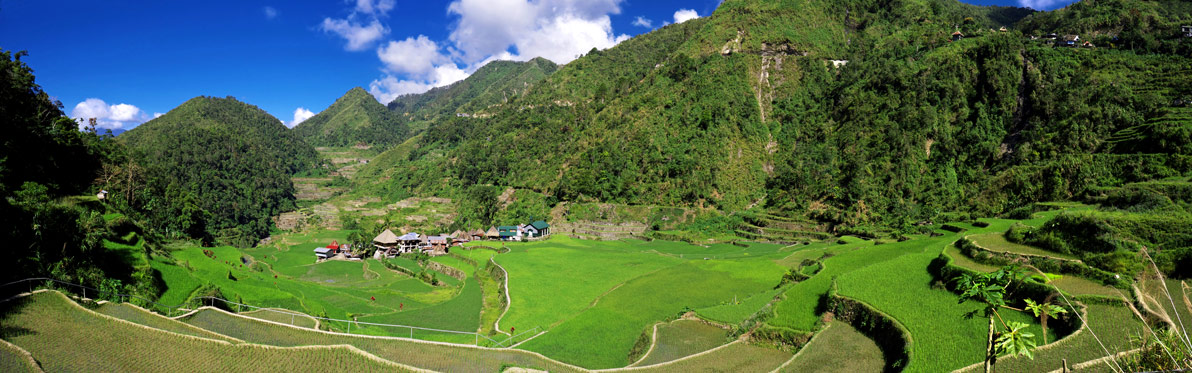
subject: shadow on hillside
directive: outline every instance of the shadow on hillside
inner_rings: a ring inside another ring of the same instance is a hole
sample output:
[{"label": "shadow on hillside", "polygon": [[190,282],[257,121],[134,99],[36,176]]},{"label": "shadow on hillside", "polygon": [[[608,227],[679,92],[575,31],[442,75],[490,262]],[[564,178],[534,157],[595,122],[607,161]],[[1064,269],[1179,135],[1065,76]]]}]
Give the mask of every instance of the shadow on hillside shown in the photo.
[{"label": "shadow on hillside", "polygon": [[9,338],[35,334],[33,330],[14,325],[8,319],[13,315],[22,312],[30,303],[28,297],[21,297],[4,302],[0,302],[0,339],[8,340]]}]

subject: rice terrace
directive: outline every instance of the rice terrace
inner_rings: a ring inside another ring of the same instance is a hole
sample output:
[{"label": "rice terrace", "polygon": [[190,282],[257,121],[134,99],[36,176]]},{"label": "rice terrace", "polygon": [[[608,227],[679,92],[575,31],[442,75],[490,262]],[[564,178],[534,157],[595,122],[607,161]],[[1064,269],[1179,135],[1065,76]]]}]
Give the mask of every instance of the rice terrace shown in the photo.
[{"label": "rice terrace", "polygon": [[0,236],[9,247],[0,263],[0,372],[353,371],[486,372],[1136,372],[1192,370],[1192,84],[1192,2],[1168,0],[672,0],[346,1],[263,3],[218,0],[199,4],[164,3],[16,2],[0,8]]}]

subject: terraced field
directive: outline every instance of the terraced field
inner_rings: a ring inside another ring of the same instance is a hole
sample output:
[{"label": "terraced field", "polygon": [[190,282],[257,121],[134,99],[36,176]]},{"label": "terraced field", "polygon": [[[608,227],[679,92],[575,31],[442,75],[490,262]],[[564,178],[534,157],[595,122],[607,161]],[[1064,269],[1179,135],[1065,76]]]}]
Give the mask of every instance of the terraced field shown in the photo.
[{"label": "terraced field", "polygon": [[1031,246],[1014,243],[1007,241],[1001,231],[992,233],[977,234],[966,237],[981,247],[996,252],[1005,252],[1019,254],[1051,257],[1072,260],[1078,260],[1078,258],[1068,254],[1044,250]]},{"label": "terraced field", "polygon": [[344,346],[327,345],[298,348],[282,348],[252,344],[237,344],[162,331],[89,311],[56,292],[42,292],[12,301],[10,311],[3,315],[3,324],[15,326],[5,328],[0,337],[30,352],[45,371],[143,371],[150,372],[254,370],[271,369],[280,370],[307,369],[320,371],[343,370],[410,370],[391,362],[375,359]]},{"label": "terraced field", "polygon": [[390,361],[397,361],[420,368],[446,372],[463,371],[497,371],[506,366],[530,368],[561,372],[575,371],[579,369],[554,362],[524,351],[499,349],[489,349],[397,339],[337,334],[292,327],[229,314],[218,310],[206,309],[182,320],[192,325],[249,342],[281,347],[302,346],[350,345]]},{"label": "terraced field", "polygon": [[[1016,220],[982,219],[984,227],[952,222],[963,232],[938,231],[932,235],[913,235],[905,242],[878,242],[852,237],[793,244],[726,243],[703,245],[657,240],[585,241],[558,235],[546,241],[495,243],[498,249],[468,248],[421,263],[402,257],[385,260],[416,273],[427,271],[428,263],[464,272],[463,281],[431,271],[446,284],[435,286],[390,268],[378,260],[315,262],[309,248],[345,235],[344,231],[319,231],[279,236],[274,244],[248,249],[223,247],[175,250],[172,258],[149,257],[147,265],[160,269],[168,288],[162,299],[183,301],[201,286],[218,287],[223,296],[253,305],[353,321],[315,321],[313,317],[258,310],[236,315],[210,308],[173,320],[123,304],[105,304],[95,311],[152,328],[154,332],[242,348],[326,348],[371,359],[372,363],[343,360],[344,364],[406,364],[410,367],[439,371],[491,371],[512,367],[558,371],[613,369],[640,371],[732,371],[884,370],[884,356],[874,342],[851,327],[824,314],[823,301],[834,285],[839,295],[871,305],[909,330],[912,354],[905,371],[942,371],[965,368],[982,360],[987,322],[963,316],[979,307],[934,284],[928,265],[941,254],[948,254],[955,265],[980,271],[996,270],[963,255],[951,243],[966,236],[1005,250],[1013,245],[996,240]],[[1037,361],[1008,359],[1000,366],[1016,371],[1049,370],[1058,351],[1078,350],[1077,359],[1092,360],[1105,354],[1080,331],[1038,351]],[[1114,348],[1129,349],[1127,337],[1142,323],[1129,324],[1128,309],[1095,304],[1088,307],[1092,330],[1124,326],[1104,333]],[[1052,283],[1071,295],[1119,296],[1119,291],[1076,276],[1060,276]],[[759,322],[803,339],[783,341],[790,354],[749,336]],[[690,320],[666,322],[684,314],[733,328],[746,339],[729,339],[727,330]],[[1029,332],[1043,334],[1032,315],[1007,311],[1002,316],[1030,324]],[[649,351],[636,349],[643,331],[651,332],[658,327]],[[1044,211],[1021,223],[1037,225],[1058,212]],[[808,277],[781,282],[792,269]],[[1176,309],[1168,312],[1192,320],[1192,312]],[[474,345],[507,347],[516,343],[515,349],[488,349]],[[804,347],[810,333],[819,333]],[[413,325],[417,328],[373,324]]]},{"label": "terraced field", "polygon": [[779,372],[839,372],[843,373],[856,372],[877,372],[885,368],[881,350],[873,341],[859,332],[851,326],[842,322],[835,322],[822,331],[787,364],[781,368]]},{"label": "terraced field", "polygon": [[638,366],[647,366],[675,360],[715,348],[726,343],[727,332],[723,329],[698,321],[688,320],[677,320],[669,323],[657,325],[653,345],[646,355],[634,365]]}]

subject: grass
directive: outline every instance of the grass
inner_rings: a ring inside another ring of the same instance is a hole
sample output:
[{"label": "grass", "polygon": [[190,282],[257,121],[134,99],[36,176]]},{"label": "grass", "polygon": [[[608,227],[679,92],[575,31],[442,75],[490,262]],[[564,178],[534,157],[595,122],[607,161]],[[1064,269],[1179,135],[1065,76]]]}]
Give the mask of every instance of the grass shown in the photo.
[{"label": "grass", "polygon": [[731,324],[738,324],[758,311],[767,304],[785,289],[773,289],[751,295],[750,297],[742,299],[735,303],[730,301],[723,304],[699,309],[695,312],[701,317],[709,320]]},{"label": "grass", "polygon": [[301,314],[297,314],[293,311],[285,310],[262,309],[258,310],[240,313],[240,315],[265,320],[277,322],[301,327],[314,329],[318,324],[317,320],[307,315]]},{"label": "grass", "polygon": [[[439,304],[423,308],[376,316],[358,317],[359,321],[379,323],[408,325],[456,331],[474,332],[478,330],[480,323],[480,313],[483,302],[480,285],[474,277],[468,279],[459,294],[450,300]],[[375,330],[365,326],[361,331],[365,333],[374,333],[378,335],[386,335],[383,330]],[[471,343],[472,336],[468,336],[466,343]]]},{"label": "grass", "polygon": [[0,340],[0,371],[15,373],[24,373],[43,372],[36,361],[19,347]]},{"label": "grass", "polygon": [[272,369],[325,371],[340,370],[403,370],[394,365],[372,359],[343,347],[278,348],[251,344],[237,344],[176,334],[142,326],[89,311],[56,292],[43,292],[8,302],[4,306],[9,309],[2,318],[5,328],[3,338],[30,352],[46,371],[137,371],[152,372],[253,370],[268,367]]},{"label": "grass", "polygon": [[611,291],[592,306],[543,335],[522,345],[525,349],[539,352],[562,361],[593,369],[624,366],[630,363],[628,355],[643,329],[656,322],[686,311],[717,304],[736,295],[754,294],[773,287],[773,281],[781,276],[783,269],[767,259],[760,258],[751,260],[713,261],[693,260],[636,278]]},{"label": "grass", "polygon": [[708,350],[726,343],[727,332],[720,328],[708,325],[702,322],[690,320],[677,320],[667,323],[658,325],[654,348],[636,365],[646,366],[674,360]]},{"label": "grass", "polygon": [[157,302],[167,306],[179,305],[185,302],[195,290],[199,288],[202,284],[199,280],[195,279],[186,268],[166,262],[161,258],[155,258],[149,261],[149,265],[160,273],[163,281],[166,285],[166,291],[158,298]]},{"label": "grass", "polygon": [[414,273],[419,273],[422,269],[416,261],[403,257],[398,257],[385,259],[390,263],[399,267],[409,270]]},{"label": "grass", "polygon": [[[914,342],[912,346],[912,356],[906,370],[932,372],[952,370],[983,360],[989,321],[982,317],[966,318],[966,313],[979,309],[979,305],[973,302],[958,303],[958,297],[948,290],[931,288],[932,277],[926,270],[928,265],[953,239],[946,236],[942,238],[916,240],[887,245],[908,253],[896,258],[855,270],[839,277],[839,295],[847,296],[867,303],[891,316],[908,329]],[[1033,316],[1022,312],[1007,311],[1001,313],[1004,319],[1032,324],[1029,331],[1039,336],[1042,332]]]},{"label": "grass", "polygon": [[[1115,288],[1073,275],[1063,275],[1049,282],[1062,290],[1070,294],[1077,295],[1097,295],[1117,297],[1123,294]],[[981,272],[989,272],[996,271],[999,267],[992,266],[976,262],[962,253],[953,245],[948,245],[943,252],[953,259],[953,264],[961,267],[970,269]]]},{"label": "grass", "polygon": [[771,348],[756,346],[741,342],[733,342],[706,354],[673,362],[631,369],[630,371],[639,372],[768,372],[780,366],[791,358],[791,354]]},{"label": "grass", "polygon": [[968,238],[979,246],[995,252],[1007,252],[1011,253],[1041,256],[1074,260],[1079,259],[1071,255],[1039,249],[1031,246],[1014,243],[1007,241],[1002,233],[988,233],[968,236]]},{"label": "grass", "polygon": [[[1033,360],[1019,357],[1011,358],[1000,358],[995,366],[998,371],[1048,371],[1061,368],[1063,360],[1067,359],[1069,366],[1102,357],[1106,355],[1091,333],[1083,331],[1037,349]],[[1144,335],[1142,324],[1127,307],[1119,305],[1105,305],[1093,304],[1088,306],[1087,317],[1088,325],[1111,353],[1123,352],[1133,348],[1131,341],[1133,336]],[[981,371],[979,366],[966,371],[971,372]],[[1104,370],[1105,366],[1101,365],[1099,370]]]},{"label": "grass", "polygon": [[448,372],[461,371],[499,371],[506,367],[521,367],[560,372],[572,372],[576,369],[518,350],[486,349],[411,341],[407,340],[340,335],[317,331],[272,324],[249,318],[238,317],[221,311],[208,309],[199,312],[185,320],[193,325],[249,342],[277,346],[312,346],[344,344],[354,346],[384,359],[425,369]]},{"label": "grass", "polygon": [[834,322],[830,326],[818,333],[814,339],[800,351],[790,364],[781,369],[782,372],[875,372],[883,370],[884,366],[883,354],[876,343],[846,323],[840,322]]},{"label": "grass", "polygon": [[[479,314],[479,286],[470,286],[465,289],[434,287],[386,268],[377,260],[355,261],[327,261],[316,263],[308,248],[337,237],[344,232],[324,231],[280,238],[276,242],[289,244],[240,250],[232,247],[186,248],[172,252],[176,262],[194,270],[156,260],[151,263],[161,271],[169,289],[162,298],[164,302],[180,303],[202,284],[207,283],[218,287],[225,298],[259,307],[281,308],[301,313],[340,319],[355,318],[382,323],[400,323],[426,327],[471,331],[478,327],[478,316],[458,317],[469,324],[446,325],[440,320],[446,316],[433,316],[429,312],[424,320],[403,316],[424,308],[433,307],[447,315]],[[240,257],[250,257],[260,264],[244,265]],[[347,326],[331,323],[326,326],[338,331],[346,330]],[[443,274],[437,274],[441,280],[463,285]],[[464,311],[453,311],[460,304],[467,305]],[[408,335],[408,330],[403,330],[393,335]],[[460,295],[471,298],[456,300]],[[207,250],[213,255],[207,256],[202,250]]]},{"label": "grass", "polygon": [[95,312],[153,328],[171,332],[199,337],[233,342],[235,340],[229,339],[224,336],[217,334],[179,322],[125,303],[113,303],[109,302],[103,304],[94,310]]},{"label": "grass", "polygon": [[494,258],[509,274],[508,284],[511,301],[510,309],[500,321],[502,329],[507,330],[511,327],[527,330],[537,326],[548,327],[584,310],[598,297],[611,289],[636,277],[681,263],[682,259],[631,251],[601,242],[576,240],[565,237],[555,237],[548,241],[509,245],[512,251]]}]

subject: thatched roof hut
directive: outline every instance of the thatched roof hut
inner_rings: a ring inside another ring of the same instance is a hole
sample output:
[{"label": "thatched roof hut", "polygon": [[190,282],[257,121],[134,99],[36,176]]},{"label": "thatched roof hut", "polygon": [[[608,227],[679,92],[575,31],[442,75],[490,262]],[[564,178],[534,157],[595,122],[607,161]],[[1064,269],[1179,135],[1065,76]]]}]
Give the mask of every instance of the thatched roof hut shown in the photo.
[{"label": "thatched roof hut", "polygon": [[381,233],[373,239],[373,242],[384,245],[395,245],[398,241],[398,237],[391,230],[387,229]]}]

